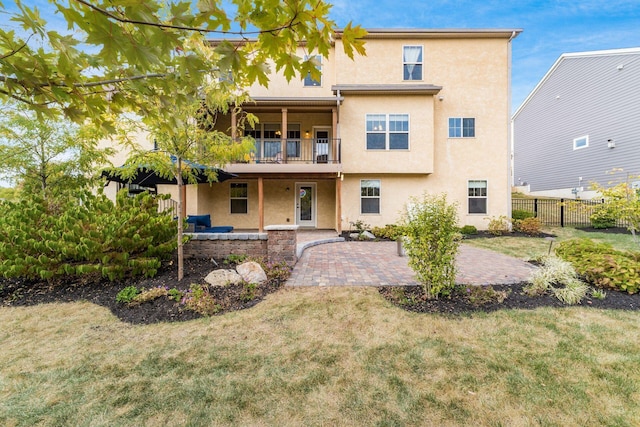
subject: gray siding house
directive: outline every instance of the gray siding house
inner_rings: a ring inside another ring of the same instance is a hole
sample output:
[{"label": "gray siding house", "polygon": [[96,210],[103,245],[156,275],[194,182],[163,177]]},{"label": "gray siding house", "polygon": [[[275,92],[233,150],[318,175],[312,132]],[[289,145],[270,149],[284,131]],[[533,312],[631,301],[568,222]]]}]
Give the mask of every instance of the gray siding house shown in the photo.
[{"label": "gray siding house", "polygon": [[[524,185],[531,194],[543,196],[591,198],[597,195],[589,190],[591,181],[606,186],[614,179],[630,175],[640,175],[640,48],[611,50],[563,54],[551,68],[514,114],[512,118],[513,146],[513,180],[515,186]],[[624,169],[616,175],[609,173],[615,169]]]}]

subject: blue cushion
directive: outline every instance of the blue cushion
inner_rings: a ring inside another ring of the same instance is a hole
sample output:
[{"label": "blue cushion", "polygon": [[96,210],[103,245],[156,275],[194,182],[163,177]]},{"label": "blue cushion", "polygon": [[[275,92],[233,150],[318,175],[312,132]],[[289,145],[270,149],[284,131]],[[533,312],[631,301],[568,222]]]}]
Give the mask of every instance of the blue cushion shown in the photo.
[{"label": "blue cushion", "polygon": [[229,233],[233,231],[234,227],[232,226],[216,226],[212,227],[207,227],[203,229],[198,229],[197,232],[216,233]]},{"label": "blue cushion", "polygon": [[188,223],[192,223],[197,227],[201,226],[204,227],[211,227],[211,219],[210,214],[205,214],[207,215],[190,215],[186,218]]}]

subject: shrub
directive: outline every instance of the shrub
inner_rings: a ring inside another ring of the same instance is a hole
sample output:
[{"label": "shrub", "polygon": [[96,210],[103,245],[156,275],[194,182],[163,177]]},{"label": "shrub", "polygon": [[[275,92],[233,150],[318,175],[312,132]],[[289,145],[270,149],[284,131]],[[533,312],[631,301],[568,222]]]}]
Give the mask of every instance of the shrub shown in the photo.
[{"label": "shrub", "polygon": [[136,296],[130,303],[130,305],[138,305],[147,302],[152,301],[160,297],[164,296],[168,296],[168,289],[165,287],[155,287],[143,291]]},{"label": "shrub", "polygon": [[133,198],[126,195],[126,191],[118,193],[116,205],[102,194],[95,195],[88,192],[79,193],[77,199],[55,202],[47,201],[33,194],[16,203],[6,202],[2,205],[3,213],[0,217],[0,274],[8,278],[15,277],[49,280],[55,277],[93,274],[102,276],[112,280],[141,275],[154,276],[160,264],[160,259],[171,255],[177,246],[175,224],[170,213],[159,213],[156,199],[147,193],[140,194]]},{"label": "shrub", "polygon": [[490,285],[488,286],[470,286],[466,287],[467,300],[474,306],[480,306],[497,303],[500,304],[508,297],[511,291],[497,291]]},{"label": "shrub", "polygon": [[478,233],[478,231],[476,227],[472,225],[465,225],[460,229],[460,233],[464,235],[474,235]]},{"label": "shrub", "polygon": [[616,216],[607,206],[603,204],[594,209],[594,212],[590,215],[590,219],[592,227],[596,229],[601,229],[612,228],[616,226]]},{"label": "shrub", "polygon": [[500,216],[498,217],[492,217],[489,219],[488,230],[491,234],[498,236],[509,233],[511,229],[511,223],[509,219],[505,216]]},{"label": "shrub", "polygon": [[217,313],[221,310],[221,306],[217,304],[206,285],[202,285],[192,284],[183,297],[182,302],[187,309],[194,311],[205,316],[209,316]]},{"label": "shrub", "polygon": [[401,226],[394,224],[388,224],[383,227],[373,227],[371,231],[376,237],[386,239],[395,240],[404,233]]},{"label": "shrub", "polygon": [[356,221],[352,221],[350,222],[350,226],[355,227],[355,231],[360,234],[364,233],[364,232],[370,228],[370,225],[366,223],[362,220],[358,220]]},{"label": "shrub", "polygon": [[137,295],[141,292],[137,287],[133,286],[127,286],[117,293],[116,298],[116,302],[123,303],[128,303],[132,302]]},{"label": "shrub", "polygon": [[247,260],[248,256],[245,254],[230,254],[225,257],[223,264],[228,265],[236,265],[241,264]]},{"label": "shrub", "polygon": [[543,265],[533,273],[530,279],[531,285],[525,288],[525,292],[531,296],[542,295],[550,291],[561,301],[571,305],[579,303],[585,297],[588,287],[577,276],[576,271],[570,263],[559,258],[555,257],[546,257],[543,261]]},{"label": "shrub", "polygon": [[514,221],[527,219],[528,218],[534,218],[536,213],[525,210],[519,210],[517,209],[512,211],[512,218]]},{"label": "shrub", "polygon": [[579,304],[586,295],[589,288],[585,283],[577,279],[568,281],[563,287],[554,287],[552,290],[554,295],[561,301],[566,304],[571,305]]},{"label": "shrub", "polygon": [[542,226],[541,221],[537,218],[532,217],[528,218],[514,221],[514,229],[525,234],[529,236],[537,236],[541,234],[541,230]]},{"label": "shrub", "polygon": [[424,195],[422,199],[411,198],[410,203],[405,209],[404,222],[405,239],[404,244],[410,267],[414,270],[426,296],[430,298],[436,298],[440,295],[447,294],[455,287],[455,259],[459,245],[460,235],[457,231],[457,213],[456,206],[448,204],[445,195],[435,196]]},{"label": "shrub", "polygon": [[561,242],[555,249],[556,254],[563,259],[571,263],[579,274],[583,276],[590,283],[598,287],[618,290],[627,292],[632,295],[640,290],[640,269],[638,265],[640,261],[640,253],[615,250],[611,245],[604,243],[597,243],[587,239],[574,239]]}]

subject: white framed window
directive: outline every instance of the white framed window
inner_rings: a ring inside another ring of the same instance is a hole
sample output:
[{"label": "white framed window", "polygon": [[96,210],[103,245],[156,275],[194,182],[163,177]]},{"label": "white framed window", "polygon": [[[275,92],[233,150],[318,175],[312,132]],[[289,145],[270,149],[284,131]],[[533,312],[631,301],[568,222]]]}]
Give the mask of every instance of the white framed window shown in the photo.
[{"label": "white framed window", "polygon": [[419,81],[423,80],[422,73],[423,75],[423,46],[412,46],[403,46],[403,81]]},{"label": "white framed window", "polygon": [[475,118],[449,117],[449,138],[475,138]]},{"label": "white framed window", "polygon": [[588,135],[577,138],[576,137],[573,141],[573,149],[575,150],[585,148],[589,146],[589,137]]},{"label": "white framed window", "polygon": [[364,179],[361,182],[361,214],[380,214],[380,180]]},{"label": "white framed window", "polygon": [[366,114],[366,150],[405,150],[409,149],[409,114]]},{"label": "white framed window", "polygon": [[487,214],[487,180],[468,180],[468,214]]},{"label": "white framed window", "polygon": [[248,183],[230,183],[230,214],[248,214]]},{"label": "white framed window", "polygon": [[[322,82],[320,77],[320,80],[314,80],[311,75],[309,72],[304,79],[304,87],[320,87]],[[305,56],[305,61],[311,58],[313,62],[317,63],[316,68],[320,71],[320,75],[322,74],[322,55],[316,55],[312,57]]]}]

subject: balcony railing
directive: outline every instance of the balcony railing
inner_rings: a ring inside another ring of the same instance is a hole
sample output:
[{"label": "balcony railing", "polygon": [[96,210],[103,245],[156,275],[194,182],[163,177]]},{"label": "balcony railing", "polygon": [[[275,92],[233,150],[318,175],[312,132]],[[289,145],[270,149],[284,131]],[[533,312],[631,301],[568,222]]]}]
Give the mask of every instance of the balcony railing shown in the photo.
[{"label": "balcony railing", "polygon": [[317,139],[289,139],[285,140],[277,139],[257,139],[255,142],[255,150],[245,159],[245,163],[291,163],[298,164],[302,163],[309,164],[339,164],[341,161],[341,143],[340,139],[315,138]]}]

